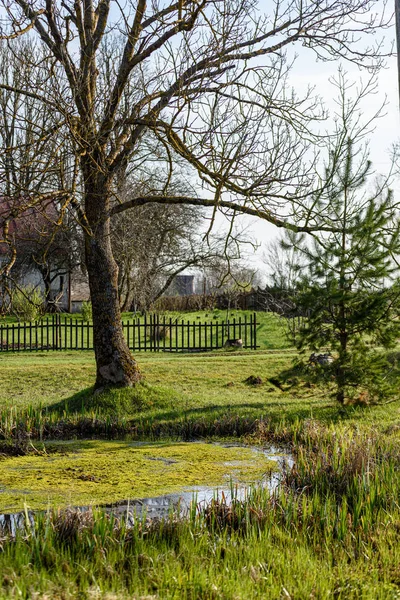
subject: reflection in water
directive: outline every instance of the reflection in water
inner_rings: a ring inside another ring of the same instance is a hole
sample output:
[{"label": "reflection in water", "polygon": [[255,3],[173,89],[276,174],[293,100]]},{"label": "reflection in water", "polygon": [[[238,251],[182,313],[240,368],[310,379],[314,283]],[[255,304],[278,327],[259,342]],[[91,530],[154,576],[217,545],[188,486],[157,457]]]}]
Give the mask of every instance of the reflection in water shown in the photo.
[{"label": "reflection in water", "polygon": [[[214,499],[224,498],[224,502],[229,505],[234,500],[244,500],[251,491],[251,486],[230,484],[230,486],[211,487],[203,486],[193,487],[178,493],[121,502],[117,504],[99,506],[106,513],[121,518],[126,518],[128,524],[132,524],[137,518],[160,519],[165,518],[173,513],[182,517],[188,514],[191,507],[195,505],[198,511],[202,510]],[[282,469],[293,467],[293,460],[290,455],[275,448],[262,449],[257,447],[252,447],[253,452],[263,452],[268,459],[276,461],[280,467],[279,471],[267,475],[256,484],[266,488],[273,492],[279,484]],[[17,530],[34,527],[34,518],[39,511],[26,511],[9,514],[0,514],[0,534],[9,534],[14,535]],[[83,512],[90,511],[92,507],[76,507]],[[224,446],[238,447],[238,444],[232,444],[224,444]],[[46,514],[41,510],[39,514]]]},{"label": "reflection in water", "polygon": [[4,514],[0,515],[0,531],[1,535],[5,535],[9,534],[14,535],[17,530],[22,530],[28,527],[34,527],[34,519],[35,513],[32,511],[27,511],[25,512],[21,512],[10,514]]}]

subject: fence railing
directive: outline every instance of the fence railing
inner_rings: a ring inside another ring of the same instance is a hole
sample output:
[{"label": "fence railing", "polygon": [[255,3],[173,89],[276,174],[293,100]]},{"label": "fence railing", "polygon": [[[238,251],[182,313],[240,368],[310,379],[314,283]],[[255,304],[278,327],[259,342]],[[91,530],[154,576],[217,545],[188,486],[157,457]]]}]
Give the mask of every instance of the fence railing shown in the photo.
[{"label": "fence railing", "polygon": [[[226,346],[257,349],[257,322],[255,313],[246,317],[224,321],[201,322],[169,318],[152,315],[123,321],[123,330],[129,348],[135,351],[194,352],[210,351]],[[93,350],[93,323],[55,315],[35,323],[0,324],[0,352],[44,351],[57,350]]]}]

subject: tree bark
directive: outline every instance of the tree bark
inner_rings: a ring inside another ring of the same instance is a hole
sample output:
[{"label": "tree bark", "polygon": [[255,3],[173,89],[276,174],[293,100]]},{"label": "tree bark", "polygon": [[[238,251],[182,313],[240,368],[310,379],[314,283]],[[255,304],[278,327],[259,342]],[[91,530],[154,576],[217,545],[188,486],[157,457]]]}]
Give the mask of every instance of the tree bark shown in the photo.
[{"label": "tree bark", "polygon": [[[347,354],[348,334],[346,330],[341,330],[340,335],[339,366],[337,368],[337,374],[336,379],[338,388],[337,391],[336,398],[339,403],[343,405],[345,400],[345,395],[347,379],[346,374],[346,369],[343,365],[347,363]],[[343,305],[341,310],[342,320],[342,324],[345,318],[345,309]]]},{"label": "tree bark", "polygon": [[41,273],[44,285],[44,296],[46,308],[46,312],[47,311],[53,312],[54,308],[52,301],[51,279],[50,274],[48,267],[44,266],[45,267],[39,269]]},{"label": "tree bark", "polygon": [[127,345],[123,334],[118,295],[118,268],[112,253],[110,233],[110,220],[108,215],[109,199],[109,188],[106,182],[99,176],[95,182],[86,180],[85,191],[85,206],[89,229],[85,231],[85,245],[86,265],[88,274],[93,316],[93,324],[94,346],[97,370],[95,388],[100,389],[108,387],[124,387],[131,386],[138,382],[141,378],[138,366]]}]

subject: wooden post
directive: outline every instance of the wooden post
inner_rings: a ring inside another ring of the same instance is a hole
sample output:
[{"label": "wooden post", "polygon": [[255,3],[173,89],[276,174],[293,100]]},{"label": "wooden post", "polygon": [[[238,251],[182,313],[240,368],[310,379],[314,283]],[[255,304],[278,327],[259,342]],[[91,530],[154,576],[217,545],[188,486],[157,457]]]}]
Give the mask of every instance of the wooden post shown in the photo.
[{"label": "wooden post", "polygon": [[57,313],[58,334],[58,349],[60,350],[64,349],[62,347],[62,328],[61,315]]},{"label": "wooden post", "polygon": [[67,309],[68,313],[72,314],[72,272],[73,271],[69,270],[68,275],[68,288],[67,295],[68,293],[67,304]]},{"label": "wooden post", "polygon": [[395,0],[395,11],[396,33],[397,55],[398,73],[398,88],[399,100],[400,98],[400,0]]},{"label": "wooden post", "polygon": [[164,314],[163,319],[163,329],[164,333],[163,340],[163,351],[165,352],[166,343],[167,331],[168,331],[166,325],[166,319]]}]

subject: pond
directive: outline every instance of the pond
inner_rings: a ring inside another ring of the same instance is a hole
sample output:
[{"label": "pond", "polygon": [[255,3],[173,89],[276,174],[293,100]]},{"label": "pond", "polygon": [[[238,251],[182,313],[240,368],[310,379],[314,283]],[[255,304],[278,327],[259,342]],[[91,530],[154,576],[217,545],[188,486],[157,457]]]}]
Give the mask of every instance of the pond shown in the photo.
[{"label": "pond", "polygon": [[273,489],[278,485],[282,463],[292,465],[291,456],[275,448],[250,447],[236,444],[192,442],[137,442],[86,440],[79,441],[47,443],[41,455],[6,458],[0,461],[0,526],[11,529],[23,519],[24,509],[29,512],[57,508],[78,507],[84,510],[92,506],[98,506],[118,516],[126,514],[162,518],[173,509],[185,515],[193,501],[199,505],[206,504],[223,493],[226,502],[231,502],[232,492],[237,499],[243,499],[249,487],[256,484]]}]

